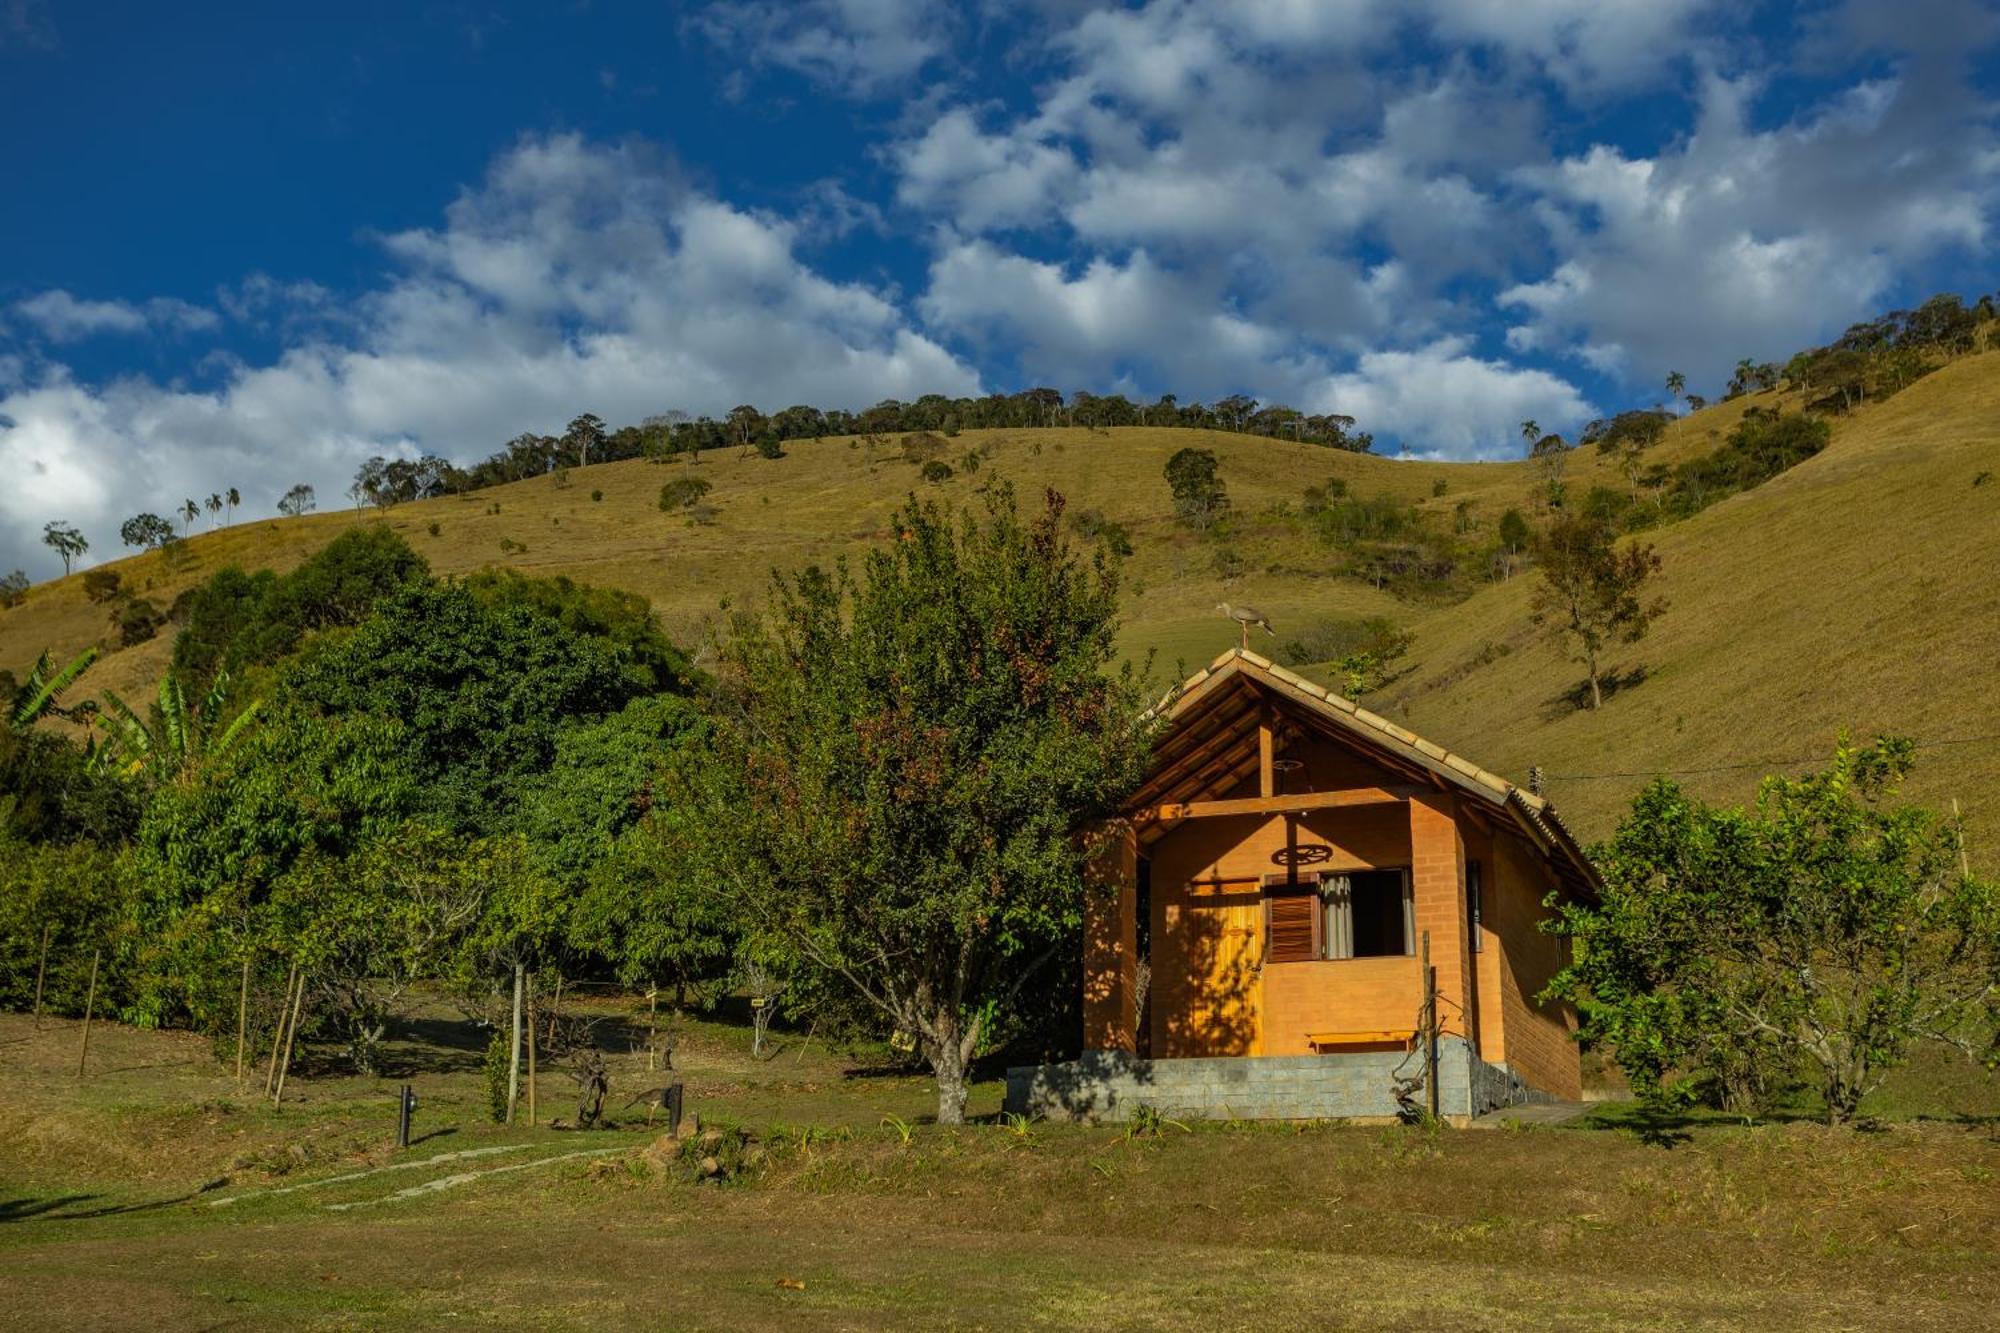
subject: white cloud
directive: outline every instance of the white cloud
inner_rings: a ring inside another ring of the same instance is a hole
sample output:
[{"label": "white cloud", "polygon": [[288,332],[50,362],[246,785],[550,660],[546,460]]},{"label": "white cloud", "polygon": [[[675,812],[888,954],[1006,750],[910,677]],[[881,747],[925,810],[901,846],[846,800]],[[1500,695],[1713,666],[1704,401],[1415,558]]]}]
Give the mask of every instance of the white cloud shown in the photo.
[{"label": "white cloud", "polygon": [[1313,410],[1336,410],[1353,416],[1367,428],[1393,434],[1416,453],[1455,458],[1507,456],[1519,454],[1518,423],[1532,419],[1548,430],[1569,431],[1598,413],[1573,385],[1546,371],[1516,367],[1472,355],[1463,339],[1445,338],[1415,350],[1364,353],[1354,371],[1328,376],[1309,401]]},{"label": "white cloud", "polygon": [[1927,256],[1983,249],[1997,180],[1991,132],[1977,103],[1899,78],[1859,83],[1793,123],[1760,132],[1750,127],[1751,84],[1717,77],[1704,84],[1699,123],[1684,142],[1651,158],[1632,158],[1603,145],[1519,177],[1532,190],[1558,262],[1541,277],[1502,290],[1498,303],[1521,318],[1515,346],[1569,347],[1599,367],[1621,367],[1646,384],[1675,368],[1707,387],[1743,355],[1777,358],[1881,307],[1899,276]]},{"label": "white cloud", "polygon": [[692,25],[724,55],[799,72],[820,83],[864,98],[896,92],[896,82],[911,78],[946,51],[953,22],[952,8],[938,0],[720,0],[695,13]]},{"label": "white cloud", "polygon": [[[259,513],[295,481],[314,483],[324,500],[338,495],[367,454],[423,449],[466,460],[490,453],[521,430],[555,431],[583,409],[620,423],[673,407],[717,414],[742,401],[860,406],[889,396],[979,392],[978,374],[923,334],[881,293],[822,277],[796,255],[792,223],[735,208],[688,188],[656,154],[636,145],[608,147],[563,135],[523,141],[449,207],[443,225],[386,238],[397,267],[385,283],[268,365],[229,367],[212,390],[175,388],[138,378],[89,387],[57,367],[0,395],[0,468],[23,481],[0,493],[0,568],[46,566],[29,535],[53,517],[83,525],[101,556],[114,553],[121,518],[236,485]],[[234,299],[324,306],[324,293],[255,283]]]},{"label": "white cloud", "polygon": [[173,298],[156,298],[142,303],[80,299],[63,289],[52,289],[15,303],[11,308],[13,315],[56,343],[68,343],[101,334],[138,334],[153,330],[190,333],[215,328],[220,320],[213,311]]}]

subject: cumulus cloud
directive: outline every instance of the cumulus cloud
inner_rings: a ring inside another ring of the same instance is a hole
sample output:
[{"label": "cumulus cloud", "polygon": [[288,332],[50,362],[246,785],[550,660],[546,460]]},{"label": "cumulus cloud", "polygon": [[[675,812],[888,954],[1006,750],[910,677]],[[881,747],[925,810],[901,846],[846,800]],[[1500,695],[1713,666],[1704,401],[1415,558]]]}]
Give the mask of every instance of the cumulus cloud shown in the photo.
[{"label": "cumulus cloud", "polygon": [[1370,352],[1360,357],[1355,370],[1326,377],[1309,400],[1313,409],[1343,411],[1372,428],[1398,437],[1408,449],[1427,455],[1458,458],[1506,456],[1519,453],[1519,423],[1532,419],[1548,430],[1569,431],[1598,413],[1570,382],[1543,370],[1522,368],[1472,355],[1465,339],[1444,338],[1415,350]]},{"label": "cumulus cloud", "polygon": [[1926,255],[1983,248],[2000,164],[1994,157],[1988,111],[1974,100],[1908,75],[1867,80],[1789,124],[1758,132],[1750,124],[1751,82],[1713,77],[1703,86],[1699,121],[1682,145],[1646,159],[1599,146],[1550,166],[1523,172],[1559,260],[1544,276],[1502,290],[1498,303],[1520,317],[1513,345],[1569,347],[1599,367],[1624,367],[1648,382],[1674,368],[1710,384],[1741,356],[1779,356],[1882,306],[1898,277]]},{"label": "cumulus cloud", "polygon": [[193,332],[213,329],[220,321],[215,312],[174,298],[157,298],[141,303],[113,300],[82,300],[63,289],[52,289],[15,303],[10,310],[15,318],[48,339],[63,344],[102,334],[138,334],[150,331]]},{"label": "cumulus cloud", "polygon": [[[137,377],[92,387],[56,366],[0,394],[0,468],[21,481],[0,494],[0,566],[37,564],[29,533],[53,517],[83,525],[101,555],[115,551],[118,521],[235,484],[259,511],[296,481],[336,496],[368,453],[429,451],[463,459],[486,454],[522,430],[554,431],[583,409],[623,422],[671,408],[720,413],[740,401],[860,406],[887,396],[979,392],[979,376],[869,287],[825,279],[796,254],[793,223],[736,208],[687,186],[660,155],[639,145],[609,146],[562,135],[523,141],[449,207],[442,224],[384,238],[393,268],[384,282],[268,365],[231,365],[211,389],[173,387]],[[324,291],[256,282],[231,295],[248,309],[329,303]]]}]

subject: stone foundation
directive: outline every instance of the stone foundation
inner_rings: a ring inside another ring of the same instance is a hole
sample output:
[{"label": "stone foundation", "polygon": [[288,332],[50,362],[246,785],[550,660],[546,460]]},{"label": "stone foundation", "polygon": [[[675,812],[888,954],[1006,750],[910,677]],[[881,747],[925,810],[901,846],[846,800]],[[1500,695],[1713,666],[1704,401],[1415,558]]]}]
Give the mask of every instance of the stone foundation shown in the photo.
[{"label": "stone foundation", "polygon": [[[1357,1052],[1320,1055],[1143,1060],[1123,1052],[1098,1051],[1062,1064],[1017,1067],[1007,1070],[1006,1111],[1052,1120],[1116,1121],[1128,1118],[1137,1107],[1148,1106],[1175,1119],[1373,1119],[1397,1117],[1401,1111],[1394,1094],[1394,1080],[1421,1076],[1422,1056],[1400,1052]],[[1440,1112],[1457,1119],[1522,1102],[1549,1100],[1505,1068],[1481,1061],[1461,1038],[1449,1037],[1439,1042]]]}]

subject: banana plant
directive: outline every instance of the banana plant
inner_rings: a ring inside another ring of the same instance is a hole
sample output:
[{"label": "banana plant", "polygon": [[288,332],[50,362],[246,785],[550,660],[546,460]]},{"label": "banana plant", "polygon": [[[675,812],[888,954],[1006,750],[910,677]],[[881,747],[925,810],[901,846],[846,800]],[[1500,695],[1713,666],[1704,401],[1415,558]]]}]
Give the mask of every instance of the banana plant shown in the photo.
[{"label": "banana plant", "polygon": [[69,712],[61,707],[60,698],[88,669],[99,657],[99,649],[91,646],[59,670],[54,668],[54,660],[46,650],[39,657],[12,702],[8,717],[9,724],[15,731],[26,731],[45,716],[67,716]]},{"label": "banana plant", "polygon": [[204,760],[220,758],[239,740],[258,711],[260,701],[254,701],[218,732],[217,725],[228,700],[229,676],[221,673],[198,704],[190,706],[179,678],[169,673],[161,682],[157,700],[158,726],[143,719],[113,691],[104,691],[106,707],[97,720],[107,733],[106,742],[98,754],[100,762],[130,777],[149,770],[156,778],[185,775]]}]

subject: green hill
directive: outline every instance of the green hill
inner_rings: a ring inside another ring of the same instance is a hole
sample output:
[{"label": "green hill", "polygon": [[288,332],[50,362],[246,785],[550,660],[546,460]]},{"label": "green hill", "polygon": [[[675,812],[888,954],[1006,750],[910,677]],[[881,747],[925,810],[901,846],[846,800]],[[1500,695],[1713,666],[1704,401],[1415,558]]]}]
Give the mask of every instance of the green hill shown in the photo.
[{"label": "green hill", "polygon": [[[726,606],[760,598],[771,570],[860,550],[885,536],[889,512],[910,490],[961,500],[1001,477],[1029,496],[1048,486],[1129,532],[1125,637],[1133,652],[1155,651],[1160,675],[1211,659],[1237,639],[1217,601],[1254,602],[1278,627],[1265,652],[1326,620],[1386,616],[1415,636],[1399,674],[1365,703],[1519,781],[1537,764],[1551,776],[1551,793],[1583,835],[1600,835],[1646,772],[1670,768],[1713,797],[1745,798],[1763,770],[1826,753],[1839,729],[1904,731],[1924,742],[1916,789],[1933,800],[1961,799],[1987,862],[2000,831],[2000,513],[2000,483],[1974,486],[1980,473],[2000,472],[2000,353],[1956,360],[1888,401],[1836,419],[1829,448],[1772,481],[1648,534],[1664,557],[1669,611],[1646,641],[1615,656],[1619,671],[1644,675],[1592,714],[1564,700],[1578,673],[1528,623],[1532,577],[1469,567],[1450,592],[1381,588],[1349,571],[1301,514],[1309,490],[1342,481],[1349,495],[1411,504],[1476,548],[1510,506],[1528,510],[1538,477],[1530,464],[1401,462],[1258,437],[1169,428],[970,430],[947,442],[955,477],[927,484],[894,447],[843,437],[790,443],[778,460],[711,451],[692,470],[711,483],[709,523],[660,512],[658,490],[688,465],[617,462],[376,512],[251,521],[191,538],[174,564],[156,552],[112,563],[129,589],[161,607],[223,565],[286,570],[354,523],[387,522],[443,573],[500,564],[643,593],[676,638],[698,645]],[[45,646],[66,653],[107,639],[106,609],[87,600],[80,575],[33,587],[22,605],[0,613],[0,667],[20,672]],[[1172,520],[1162,468],[1174,451],[1191,445],[1215,450],[1235,509],[1226,535],[1196,535]],[[1674,422],[1649,458],[1678,463],[1714,449],[1748,407],[1780,398],[1768,393],[1735,399]],[[142,695],[165,668],[171,634],[106,655],[85,686]],[[1569,457],[1572,493],[1627,482],[1587,447]]]}]

